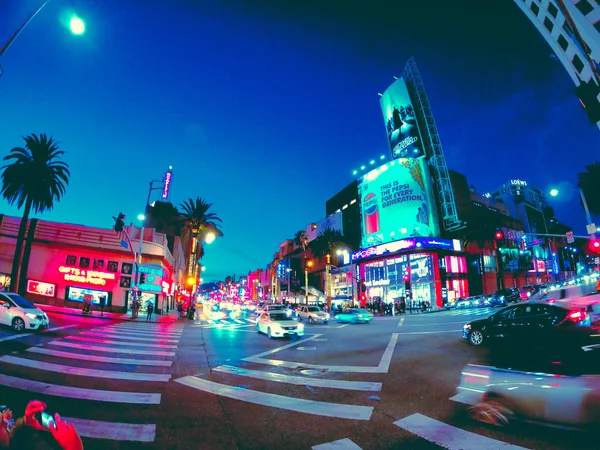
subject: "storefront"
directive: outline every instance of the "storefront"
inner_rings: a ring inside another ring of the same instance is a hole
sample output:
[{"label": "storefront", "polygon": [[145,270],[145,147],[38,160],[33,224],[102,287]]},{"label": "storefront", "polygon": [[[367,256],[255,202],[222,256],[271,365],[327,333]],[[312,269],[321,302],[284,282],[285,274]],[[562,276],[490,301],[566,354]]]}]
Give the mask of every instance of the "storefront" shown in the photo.
[{"label": "storefront", "polygon": [[359,272],[365,291],[367,303],[375,302],[394,303],[404,299],[408,307],[421,305],[423,301],[434,307],[441,307],[450,299],[468,296],[467,264],[465,255],[461,251],[460,242],[456,240],[448,240],[433,238],[409,238],[365,249],[352,254],[353,261],[359,263]]}]

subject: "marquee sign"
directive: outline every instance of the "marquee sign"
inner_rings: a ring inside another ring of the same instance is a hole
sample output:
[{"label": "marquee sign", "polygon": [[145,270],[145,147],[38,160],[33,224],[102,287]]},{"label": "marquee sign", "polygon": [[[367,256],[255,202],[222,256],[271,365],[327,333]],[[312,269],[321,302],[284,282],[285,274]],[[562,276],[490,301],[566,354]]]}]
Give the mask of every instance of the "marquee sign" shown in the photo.
[{"label": "marquee sign", "polygon": [[28,280],[27,285],[26,292],[34,294],[49,297],[56,297],[56,285],[54,284],[38,281],[32,280]]},{"label": "marquee sign", "polygon": [[102,286],[106,285],[107,280],[116,280],[116,274],[112,273],[93,270],[87,270],[71,267],[60,266],[58,270],[64,277],[64,281],[73,281],[79,283],[96,285],[97,286]]},{"label": "marquee sign", "polygon": [[410,238],[396,241],[371,247],[352,253],[352,261],[356,261],[372,257],[395,253],[404,250],[429,248],[444,249],[458,251],[462,250],[459,240],[451,240],[436,238]]}]

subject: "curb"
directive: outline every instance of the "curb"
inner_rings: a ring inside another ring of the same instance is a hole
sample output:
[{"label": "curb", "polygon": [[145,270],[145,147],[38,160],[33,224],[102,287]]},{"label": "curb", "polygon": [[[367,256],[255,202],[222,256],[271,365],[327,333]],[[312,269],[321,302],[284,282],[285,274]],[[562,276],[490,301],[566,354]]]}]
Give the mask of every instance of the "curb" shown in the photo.
[{"label": "curb", "polygon": [[[47,313],[51,313],[67,315],[78,317],[88,317],[97,319],[108,320],[122,321],[135,322],[147,322],[144,320],[139,320],[138,321],[139,317],[134,319],[129,316],[125,315],[121,317],[100,316],[100,312],[97,312],[97,315],[92,314],[90,315],[84,315],[80,312],[73,312],[62,310],[44,309],[42,304],[35,304],[36,307]],[[176,316],[174,320],[166,320],[162,321],[154,320],[147,323],[173,323],[177,322]],[[157,315],[155,317],[167,317],[169,316]]]}]

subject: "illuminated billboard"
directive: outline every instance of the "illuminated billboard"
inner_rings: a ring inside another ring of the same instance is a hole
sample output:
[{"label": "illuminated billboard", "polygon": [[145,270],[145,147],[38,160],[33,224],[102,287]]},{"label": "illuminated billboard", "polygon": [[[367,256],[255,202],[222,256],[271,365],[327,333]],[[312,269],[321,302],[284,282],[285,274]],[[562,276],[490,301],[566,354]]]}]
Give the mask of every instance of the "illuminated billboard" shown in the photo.
[{"label": "illuminated billboard", "polygon": [[417,158],[424,155],[423,142],[417,125],[416,116],[410,97],[405,80],[401,77],[391,85],[382,95],[380,101],[387,134],[392,156],[392,158]]},{"label": "illuminated billboard", "polygon": [[359,181],[359,193],[361,213],[361,248],[366,248],[411,237],[439,237],[439,229],[434,201],[431,192],[428,169],[423,159],[406,158],[389,162],[365,174]]}]

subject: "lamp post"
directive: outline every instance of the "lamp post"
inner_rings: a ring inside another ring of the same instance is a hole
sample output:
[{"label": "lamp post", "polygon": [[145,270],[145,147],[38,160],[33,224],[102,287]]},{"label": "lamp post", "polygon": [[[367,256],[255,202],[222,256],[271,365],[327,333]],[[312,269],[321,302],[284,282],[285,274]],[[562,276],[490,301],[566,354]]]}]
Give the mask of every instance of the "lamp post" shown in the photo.
[{"label": "lamp post", "polygon": [[[573,189],[579,192],[586,216],[587,225],[593,224],[591,216],[583,189]],[[560,193],[559,189],[554,188],[549,191],[550,196],[557,197]],[[596,230],[594,226],[594,231],[591,233],[587,232],[591,235],[592,240],[596,238],[595,230]]]},{"label": "lamp post", "polygon": [[308,305],[308,268],[313,266],[313,264],[312,260],[307,260],[305,264],[305,304]]}]

